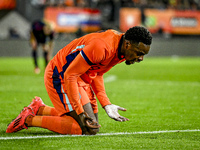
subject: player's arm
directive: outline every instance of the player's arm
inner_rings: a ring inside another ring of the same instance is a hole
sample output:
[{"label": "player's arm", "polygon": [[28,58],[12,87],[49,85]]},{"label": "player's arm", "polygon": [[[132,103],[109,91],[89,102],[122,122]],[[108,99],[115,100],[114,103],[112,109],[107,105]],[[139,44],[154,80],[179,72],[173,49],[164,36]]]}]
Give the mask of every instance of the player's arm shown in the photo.
[{"label": "player's arm", "polygon": [[[75,58],[75,59],[69,66],[65,72],[64,75],[64,80],[68,94],[69,97],[73,102],[75,109],[76,112],[79,117],[82,124],[81,127],[84,133],[87,133],[87,129],[89,131],[92,131],[88,129],[93,129],[101,127],[91,118],[90,118],[84,110],[83,108],[80,100],[78,87],[77,82],[77,78],[84,73],[90,68],[90,66],[80,54]],[[92,132],[89,134],[93,134]]]},{"label": "player's arm", "polygon": [[64,80],[67,92],[70,99],[73,102],[75,110],[78,115],[84,112],[84,110],[83,108],[80,100],[78,86],[77,81],[78,77],[86,72],[90,67],[90,66],[80,54],[79,54],[72,62],[67,69],[64,74]]},{"label": "player's arm", "polygon": [[118,110],[125,111],[126,111],[126,109],[116,105],[112,104],[111,103],[109,99],[106,94],[105,89],[103,77],[103,75],[99,75],[93,80],[92,84],[91,84],[96,96],[97,96],[98,99],[100,103],[105,110],[109,117],[117,121],[121,121],[120,122],[124,121],[128,121],[129,119],[122,116],[118,113]]},{"label": "player's arm", "polygon": [[103,75],[97,75],[97,76],[93,81],[91,84],[93,90],[102,107],[105,107],[106,105],[110,105],[111,103],[108,97],[107,96],[105,89]]},{"label": "player's arm", "polygon": [[[101,51],[104,49],[104,44],[102,44],[101,45],[101,40],[97,39],[94,39],[90,41],[87,41],[87,44],[83,49],[72,62],[66,70],[64,74],[64,79],[66,86],[67,92],[68,90],[70,100],[73,101],[76,113],[79,115],[79,114],[83,113],[83,108],[80,101],[79,96],[79,94],[77,82],[78,77],[85,73],[91,66],[92,65],[99,62],[103,59],[104,55],[104,52]],[[100,44],[98,44],[99,42]]]}]

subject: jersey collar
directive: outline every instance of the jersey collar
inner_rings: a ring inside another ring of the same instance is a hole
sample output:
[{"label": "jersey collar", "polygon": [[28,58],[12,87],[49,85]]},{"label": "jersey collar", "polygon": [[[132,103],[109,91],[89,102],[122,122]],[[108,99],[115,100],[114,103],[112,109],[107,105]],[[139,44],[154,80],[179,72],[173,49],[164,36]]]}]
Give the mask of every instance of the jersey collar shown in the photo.
[{"label": "jersey collar", "polygon": [[123,36],[122,36],[119,43],[118,50],[118,57],[120,60],[124,59],[124,55],[122,55],[121,50],[122,45],[123,41]]}]

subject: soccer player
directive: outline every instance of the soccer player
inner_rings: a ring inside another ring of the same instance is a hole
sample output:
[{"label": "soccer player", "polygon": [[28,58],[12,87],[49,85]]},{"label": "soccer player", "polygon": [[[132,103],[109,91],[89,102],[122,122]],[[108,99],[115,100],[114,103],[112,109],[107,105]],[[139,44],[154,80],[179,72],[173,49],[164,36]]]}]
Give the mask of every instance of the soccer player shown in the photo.
[{"label": "soccer player", "polygon": [[45,61],[45,67],[46,67],[51,58],[53,46],[54,32],[53,24],[52,24],[49,22],[41,20],[37,20],[32,23],[30,34],[30,44],[32,48],[32,55],[34,62],[34,67],[35,65],[34,72],[37,74],[41,73],[40,72],[40,67],[39,69],[38,64],[37,57],[38,59],[37,52],[38,46],[41,44],[43,52],[43,54]]},{"label": "soccer player", "polygon": [[49,63],[45,70],[44,81],[47,92],[54,106],[52,107],[45,105],[40,97],[35,97],[29,106],[24,108],[17,118],[11,122],[6,131],[8,133],[16,132],[29,127],[42,127],[61,134],[96,134],[99,130],[100,126],[98,122],[98,110],[96,96],[102,106],[105,110],[109,117],[117,121],[128,121],[129,119],[122,116],[118,113],[118,110],[126,111],[126,109],[116,105],[112,104],[106,94],[104,86],[103,74],[110,70],[115,65],[124,61],[128,65],[136,63],[134,62],[139,62],[143,60],[144,55],[148,54],[152,40],[152,35],[146,28],[139,26],[135,26],[126,31],[126,33],[121,33],[112,29],[100,32],[89,34],[74,40],[59,51]]}]

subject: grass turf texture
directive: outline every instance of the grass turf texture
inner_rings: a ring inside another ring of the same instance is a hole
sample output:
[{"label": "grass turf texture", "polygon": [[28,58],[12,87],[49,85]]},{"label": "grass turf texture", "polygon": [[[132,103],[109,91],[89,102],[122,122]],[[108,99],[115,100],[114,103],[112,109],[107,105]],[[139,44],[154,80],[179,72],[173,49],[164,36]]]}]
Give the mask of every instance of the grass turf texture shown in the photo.
[{"label": "grass turf texture", "polygon": [[[102,108],[99,106],[99,121],[101,125],[100,133],[134,132],[151,131],[180,130],[187,130],[200,129],[200,58],[160,58],[146,57],[143,63],[127,66],[123,63],[112,68],[105,76],[105,78],[114,75],[118,78],[114,81],[105,83],[107,93],[112,103],[127,108],[127,112],[120,112],[120,114],[130,119],[128,122],[117,122],[109,118]],[[179,132],[175,133],[142,134],[122,135],[92,136],[47,138],[31,139],[18,139],[0,140],[1,149],[53,149],[113,149],[199,149],[200,145],[200,132]],[[5,132],[8,123],[17,116],[23,107],[28,105],[34,96],[40,96],[46,104],[52,106],[45,89],[43,81],[43,72],[39,75],[33,74],[33,66],[31,58],[0,58],[1,69],[0,70],[0,133],[1,137],[19,137],[49,135],[58,135],[45,129],[37,128],[28,128],[31,130],[23,130],[19,132],[11,134],[6,134]],[[42,65],[44,61],[40,60],[39,64]]]}]

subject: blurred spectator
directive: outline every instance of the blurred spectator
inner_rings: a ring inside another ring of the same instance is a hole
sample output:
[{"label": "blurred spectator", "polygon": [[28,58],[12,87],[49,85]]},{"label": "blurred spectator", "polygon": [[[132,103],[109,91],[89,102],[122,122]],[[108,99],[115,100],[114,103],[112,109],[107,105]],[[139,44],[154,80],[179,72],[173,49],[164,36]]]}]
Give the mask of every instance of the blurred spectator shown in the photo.
[{"label": "blurred spectator", "polygon": [[35,5],[55,6],[59,6],[76,7],[80,7],[97,8],[102,10],[101,6],[105,6],[105,10],[106,9],[108,8],[108,4],[112,6],[110,11],[113,11],[113,7],[117,1],[120,1],[120,7],[134,7],[138,8],[142,6],[140,5],[143,5],[144,1],[146,1],[147,6],[146,4],[145,8],[149,8],[166,9],[170,8],[171,9],[199,9],[200,5],[200,0],[45,0],[31,0],[31,3]]},{"label": "blurred spectator", "polygon": [[147,9],[147,4],[148,4],[147,0],[140,0],[140,1],[139,5],[140,3],[141,16],[142,25],[146,26],[145,25],[146,17],[144,11],[146,7]]},{"label": "blurred spectator", "polygon": [[189,0],[189,6],[191,10],[197,10],[198,8],[198,6],[199,0]]},{"label": "blurred spectator", "polygon": [[[145,5],[145,8],[149,8],[164,9],[179,9],[183,10],[186,9],[190,9],[194,10],[199,9],[200,5],[200,0],[145,0],[147,5]],[[133,7],[140,8],[143,4],[144,0],[121,0],[121,6],[124,7]]]},{"label": "blurred spectator", "polygon": [[97,9],[98,7],[101,11],[102,15],[102,21],[107,21],[109,22],[114,20],[114,4],[113,0],[103,0],[99,1],[99,2],[97,6]]},{"label": "blurred spectator", "polygon": [[136,4],[140,1],[138,0],[121,0],[121,6],[124,7],[133,7],[134,5],[135,4]]}]

